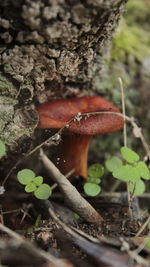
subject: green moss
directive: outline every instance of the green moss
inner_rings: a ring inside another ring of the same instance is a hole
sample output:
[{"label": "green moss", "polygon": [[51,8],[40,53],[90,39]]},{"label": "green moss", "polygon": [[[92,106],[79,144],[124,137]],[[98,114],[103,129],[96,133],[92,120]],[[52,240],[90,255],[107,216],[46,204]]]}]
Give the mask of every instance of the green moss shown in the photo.
[{"label": "green moss", "polygon": [[130,25],[136,22],[141,25],[142,22],[142,26],[144,22],[144,28],[146,25],[148,26],[150,22],[150,1],[148,0],[129,0],[126,7],[127,7],[127,13],[126,11],[125,17]]},{"label": "green moss", "polygon": [[128,57],[132,56],[136,58],[137,60],[142,61],[144,57],[148,54],[150,54],[150,33],[149,29],[150,17],[150,1],[146,0],[129,0],[127,5],[126,8],[126,12],[124,16],[121,20],[113,42],[112,57],[112,59],[128,62]]},{"label": "green moss", "polygon": [[[9,88],[8,84],[2,81],[0,81],[0,87],[1,89],[5,89],[8,90]],[[2,92],[3,94],[3,91]]]},{"label": "green moss", "polygon": [[12,71],[13,68],[12,68],[11,64],[4,64],[4,72],[6,72],[6,73],[10,71]]},{"label": "green moss", "polygon": [[112,59],[124,61],[127,61],[128,56],[132,55],[134,57],[138,60],[141,61],[149,52],[150,54],[150,33],[145,31],[144,29],[139,27],[138,25],[134,24],[131,26],[124,20],[126,19],[121,19],[119,27],[113,42],[112,57]]},{"label": "green moss", "polygon": [[[0,71],[0,87],[1,95],[6,96],[4,97],[8,97],[8,98],[13,100],[13,98],[17,95],[18,89],[19,88],[16,88],[12,81],[13,80],[11,80],[6,76],[2,73]],[[5,103],[4,101],[3,103]]]}]

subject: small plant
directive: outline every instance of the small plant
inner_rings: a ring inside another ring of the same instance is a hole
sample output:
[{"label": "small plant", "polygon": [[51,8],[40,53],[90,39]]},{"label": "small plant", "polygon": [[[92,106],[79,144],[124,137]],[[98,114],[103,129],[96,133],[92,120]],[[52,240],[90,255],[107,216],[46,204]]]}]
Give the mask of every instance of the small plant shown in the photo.
[{"label": "small plant", "polygon": [[35,229],[39,227],[41,223],[41,215],[40,213],[37,217],[35,222],[34,225],[28,228],[27,233],[32,233]]},{"label": "small plant", "polygon": [[93,197],[97,195],[101,192],[101,188],[99,184],[101,183],[101,177],[103,176],[104,172],[104,167],[100,164],[95,164],[91,165],[88,169],[88,176],[87,180],[84,184],[84,191],[86,195],[91,196]]},{"label": "small plant", "polygon": [[76,213],[74,213],[74,216],[76,220],[79,220],[80,218],[80,216]]},{"label": "small plant", "polygon": [[50,196],[52,192],[51,187],[47,184],[43,183],[43,177],[41,176],[36,176],[34,172],[32,170],[28,169],[24,169],[20,171],[19,171],[17,175],[18,181],[23,185],[25,185],[25,191],[28,193],[34,193],[34,196],[39,199],[48,199]]},{"label": "small plant", "polygon": [[0,158],[1,158],[6,155],[6,147],[4,142],[0,140]]},{"label": "small plant", "polygon": [[145,191],[145,184],[143,180],[149,180],[150,178],[150,172],[145,162],[141,161],[139,155],[134,151],[124,146],[125,147],[121,147],[121,154],[124,161],[124,162],[120,159],[117,157],[113,157],[105,162],[106,168],[111,172],[112,172],[113,177],[114,177],[120,180],[120,181],[127,182],[128,190],[132,195],[140,195],[144,193]]}]

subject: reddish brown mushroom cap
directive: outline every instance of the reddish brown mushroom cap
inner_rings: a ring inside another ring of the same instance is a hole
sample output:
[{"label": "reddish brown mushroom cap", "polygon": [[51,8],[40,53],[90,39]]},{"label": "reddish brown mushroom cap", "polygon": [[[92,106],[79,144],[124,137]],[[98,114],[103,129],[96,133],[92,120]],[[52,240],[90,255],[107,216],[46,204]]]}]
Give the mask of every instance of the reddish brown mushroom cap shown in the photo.
[{"label": "reddish brown mushroom cap", "polygon": [[[118,108],[116,108],[113,104],[102,98],[98,96],[87,96],[87,97],[67,99],[53,100],[46,103],[42,104],[38,107],[39,119],[39,128],[54,128],[56,129],[64,127],[67,123],[67,122],[73,118],[79,113],[84,114],[82,113],[101,112],[120,112]],[[117,115],[111,114],[99,114],[97,115],[93,115],[85,119],[80,120],[80,122],[71,122],[68,131],[84,135],[95,135],[109,133],[119,130],[123,128],[123,118]]]},{"label": "reddish brown mushroom cap", "polygon": [[[113,114],[98,114],[96,115],[92,115],[88,117],[84,117],[78,121],[74,121],[74,120],[69,123],[69,128],[66,129],[62,137],[62,140],[59,146],[58,153],[58,158],[60,159],[59,166],[60,170],[65,174],[74,169],[74,175],[80,175],[87,178],[87,163],[89,143],[92,136],[94,135],[110,133],[118,130],[122,129],[124,123],[123,118],[117,115]],[[46,103],[42,104],[38,107],[39,119],[39,128],[45,128],[58,129],[63,127],[72,119],[79,113],[83,114],[87,113],[98,112],[121,112],[113,104],[102,98],[98,96],[87,96],[87,97],[67,99],[63,100],[53,100]]]}]

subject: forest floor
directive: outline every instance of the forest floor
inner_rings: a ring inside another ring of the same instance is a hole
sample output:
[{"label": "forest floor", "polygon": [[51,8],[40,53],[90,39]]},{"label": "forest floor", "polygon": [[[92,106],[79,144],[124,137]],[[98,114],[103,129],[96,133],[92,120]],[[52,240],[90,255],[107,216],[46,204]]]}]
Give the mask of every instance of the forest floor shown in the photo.
[{"label": "forest floor", "polygon": [[64,266],[68,267],[73,266],[85,266],[89,267],[100,266],[108,266],[112,267],[129,266],[139,267],[146,266],[150,266],[150,250],[148,245],[149,237],[149,227],[150,217],[148,212],[150,199],[150,195],[146,193],[139,197],[135,197],[132,203],[132,215],[129,211],[127,196],[126,192],[103,193],[96,197],[85,197],[95,210],[103,217],[103,223],[94,223],[86,222],[81,216],[77,217],[75,213],[68,208],[64,200],[63,194],[56,188],[49,201],[39,200],[31,195],[24,192],[16,180],[8,180],[6,188],[6,192],[1,197],[1,211],[0,218],[1,222],[0,227],[0,244],[1,266],[17,266],[21,267],[30,266],[37,267]]}]

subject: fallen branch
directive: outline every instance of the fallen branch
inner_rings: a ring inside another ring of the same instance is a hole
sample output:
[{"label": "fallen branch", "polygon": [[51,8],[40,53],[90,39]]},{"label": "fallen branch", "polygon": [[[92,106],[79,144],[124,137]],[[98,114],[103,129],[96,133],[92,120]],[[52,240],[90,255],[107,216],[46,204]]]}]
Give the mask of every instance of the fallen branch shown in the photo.
[{"label": "fallen branch", "polygon": [[58,185],[62,192],[64,196],[68,206],[75,212],[87,221],[93,223],[95,223],[99,225],[103,222],[103,219],[97,211],[83,198],[77,190],[66,178],[50,160],[45,154],[41,148],[40,153],[40,158],[46,168],[49,172],[52,178]]}]

